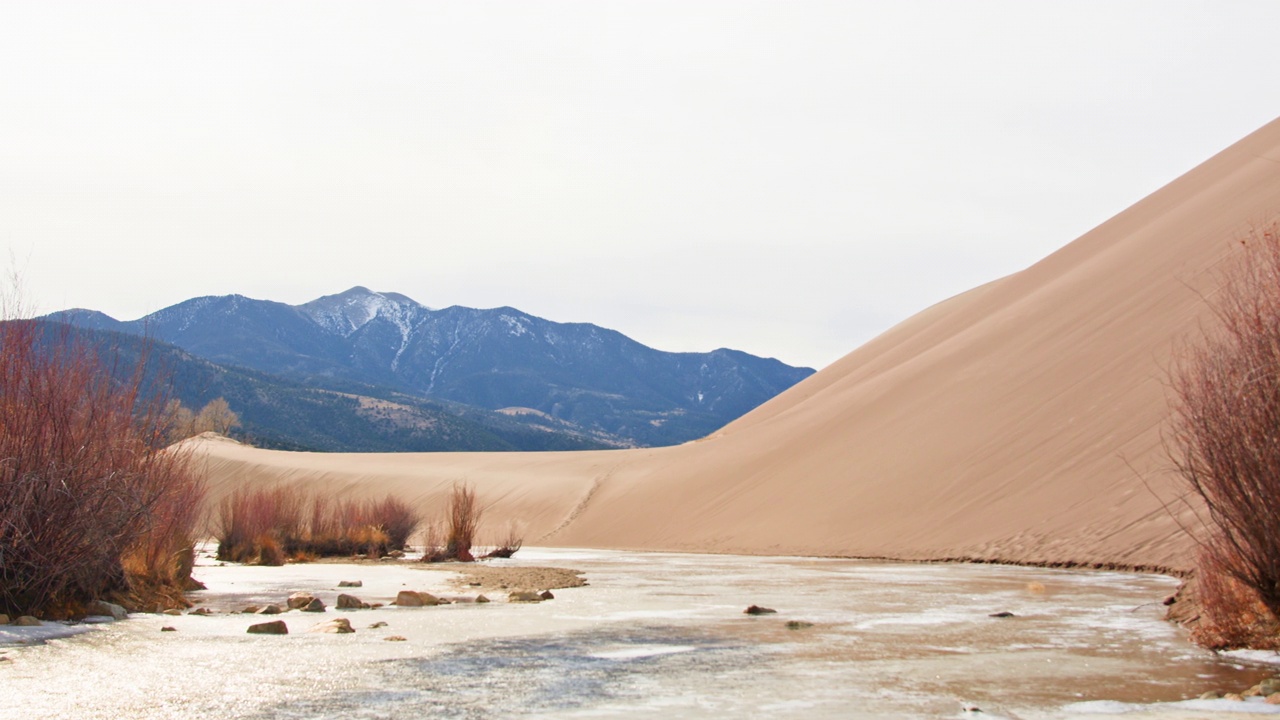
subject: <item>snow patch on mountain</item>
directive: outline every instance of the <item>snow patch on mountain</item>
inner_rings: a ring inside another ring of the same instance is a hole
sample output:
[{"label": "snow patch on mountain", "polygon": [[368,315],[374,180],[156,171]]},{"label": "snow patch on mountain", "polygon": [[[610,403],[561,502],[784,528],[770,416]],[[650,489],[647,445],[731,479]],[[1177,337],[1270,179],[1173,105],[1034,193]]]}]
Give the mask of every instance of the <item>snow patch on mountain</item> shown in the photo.
[{"label": "snow patch on mountain", "polygon": [[509,334],[516,336],[522,336],[530,332],[529,328],[525,325],[523,318],[514,317],[507,314],[501,314],[498,319],[507,325]]},{"label": "snow patch on mountain", "polygon": [[[158,325],[173,323],[177,325],[176,332],[183,332],[189,329],[199,316],[201,311],[215,302],[230,299],[225,296],[202,296],[158,311],[144,318],[149,324]],[[234,298],[239,296],[229,296]]]}]

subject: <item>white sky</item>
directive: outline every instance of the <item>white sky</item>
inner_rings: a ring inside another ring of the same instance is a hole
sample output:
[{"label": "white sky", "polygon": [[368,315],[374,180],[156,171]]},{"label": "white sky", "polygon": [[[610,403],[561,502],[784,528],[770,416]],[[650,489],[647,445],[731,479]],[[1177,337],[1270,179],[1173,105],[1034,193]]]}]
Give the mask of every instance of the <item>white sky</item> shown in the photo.
[{"label": "white sky", "polygon": [[86,306],[129,320],[196,295],[236,293],[295,304],[357,285],[403,293],[429,306],[515,307],[553,320],[595,322],[667,351],[730,347],[820,368],[931,303],[1031,264],[1280,114],[1280,2],[603,2],[0,3],[0,256],[19,268],[27,297],[43,311]]}]

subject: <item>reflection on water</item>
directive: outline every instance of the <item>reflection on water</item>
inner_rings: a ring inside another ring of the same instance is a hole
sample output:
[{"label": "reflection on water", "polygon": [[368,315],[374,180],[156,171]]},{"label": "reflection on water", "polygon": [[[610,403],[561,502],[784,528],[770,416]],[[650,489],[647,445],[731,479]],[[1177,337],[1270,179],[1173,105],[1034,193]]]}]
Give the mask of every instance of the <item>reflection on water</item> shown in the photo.
[{"label": "reflection on water", "polygon": [[[385,608],[347,613],[359,632],[341,637],[301,632],[324,617],[286,613],[292,634],[277,638],[245,635],[249,616],[143,616],[38,647],[6,649],[13,661],[0,664],[0,717],[151,718],[314,718],[693,717],[916,718],[961,717],[963,705],[982,706],[985,717],[1052,718],[1123,714],[1127,717],[1210,718],[1228,709],[1223,703],[1167,705],[1211,690],[1242,690],[1271,672],[1225,660],[1187,645],[1182,631],[1163,622],[1161,601],[1177,584],[1166,577],[989,566],[921,565],[799,558],[763,558],[534,549],[503,563],[566,566],[585,571],[590,586],[556,591],[557,599],[537,605],[463,605],[418,609]],[[365,601],[388,601],[400,589],[446,589],[448,576],[414,567],[313,564],[281,568],[201,567],[199,577],[211,586],[199,603],[223,611],[299,589],[318,590],[328,602],[336,593],[337,580],[359,575]],[[751,603],[777,608],[777,614],[749,618],[741,611]],[[1249,710],[1280,709],[1250,702]],[[409,640],[385,642],[391,632]]]}]

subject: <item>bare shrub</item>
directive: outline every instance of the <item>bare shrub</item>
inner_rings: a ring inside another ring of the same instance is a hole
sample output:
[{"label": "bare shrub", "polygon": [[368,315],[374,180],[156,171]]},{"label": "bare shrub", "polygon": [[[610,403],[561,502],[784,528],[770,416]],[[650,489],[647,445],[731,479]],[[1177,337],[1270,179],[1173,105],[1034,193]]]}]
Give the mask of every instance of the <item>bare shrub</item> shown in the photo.
[{"label": "bare shrub", "polygon": [[454,483],[443,519],[431,522],[427,528],[423,562],[436,562],[449,561],[472,562],[476,559],[472,552],[484,510],[479,503],[474,488],[464,483]]},{"label": "bare shrub", "polygon": [[443,562],[450,559],[446,554],[444,539],[446,534],[443,528],[443,523],[439,520],[435,520],[428,523],[424,532],[423,554],[422,561],[430,563]]},{"label": "bare shrub", "polygon": [[483,512],[477,501],[475,489],[465,484],[455,484],[452,489],[447,516],[447,533],[445,547],[446,555],[451,559],[466,562],[474,561],[471,550]]},{"label": "bare shrub", "polygon": [[508,526],[506,533],[498,540],[489,552],[485,554],[482,558],[510,558],[522,547],[523,537],[517,523],[513,520]]},{"label": "bare shrub", "polygon": [[164,596],[177,603],[189,577],[193,526],[203,494],[203,484],[189,470],[186,455],[163,451],[165,432],[162,399],[142,395],[144,360],[135,369],[123,368],[118,355],[102,349],[68,326],[29,320],[0,321],[0,612],[72,616],[93,600],[109,595],[136,604]]},{"label": "bare shrub", "polygon": [[1182,481],[1208,512],[1207,537],[1202,539],[1198,576],[1202,579],[1201,598],[1206,608],[1242,607],[1251,604],[1237,595],[1250,592],[1272,618],[1280,616],[1280,239],[1274,230],[1257,233],[1242,243],[1242,252],[1223,277],[1222,284],[1212,303],[1218,326],[1196,346],[1186,350],[1172,377],[1173,415],[1168,439],[1169,451]]},{"label": "bare shrub", "polygon": [[1259,599],[1257,593],[1237,579],[1221,565],[1218,559],[1226,550],[1212,552],[1205,550],[1199,555],[1195,580],[1200,614],[1191,631],[1191,640],[1208,649],[1221,650],[1247,647],[1257,649],[1280,649],[1280,623]]},{"label": "bare shrub", "polygon": [[303,516],[306,498],[291,485],[250,490],[238,489],[223,499],[219,507],[215,532],[219,542],[217,556],[218,560],[267,565],[282,565],[288,550],[299,543],[304,526]]},{"label": "bare shrub", "polygon": [[388,496],[383,500],[377,503],[371,508],[371,515],[375,518],[377,523],[388,536],[388,543],[391,548],[397,550],[402,550],[406,547],[408,540],[418,528],[422,521],[421,515],[407,503],[393,496]]},{"label": "bare shrub", "polygon": [[139,609],[148,604],[156,608],[187,604],[177,593],[181,591],[204,587],[190,578],[195,559],[195,529],[201,522],[205,492],[203,483],[188,470],[188,457],[171,449],[165,454],[178,455],[177,462],[164,461],[149,470],[157,477],[151,485],[151,495],[142,500],[151,508],[146,521],[146,530],[128,549],[121,560],[127,575],[134,578],[132,594]]},{"label": "bare shrub", "polygon": [[288,560],[298,561],[319,557],[363,555],[377,557],[403,548],[408,537],[418,526],[420,519],[408,505],[397,498],[389,496],[380,501],[338,500],[312,494],[294,484],[252,490],[240,489],[225,497],[219,509],[216,531],[219,560],[276,566]]}]

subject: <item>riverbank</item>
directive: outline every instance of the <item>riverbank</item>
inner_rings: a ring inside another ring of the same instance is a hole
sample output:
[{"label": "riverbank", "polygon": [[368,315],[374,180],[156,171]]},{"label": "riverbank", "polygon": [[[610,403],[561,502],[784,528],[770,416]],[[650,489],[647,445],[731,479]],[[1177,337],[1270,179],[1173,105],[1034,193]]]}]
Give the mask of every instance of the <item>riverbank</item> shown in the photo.
[{"label": "riverbank", "polygon": [[[17,705],[0,708],[0,717],[155,718],[190,715],[214,718],[345,717],[358,710],[392,716],[429,714],[435,717],[606,717],[654,713],[674,717],[958,717],[962,703],[980,707],[988,717],[1050,718],[1115,716],[1166,718],[1217,718],[1230,701],[1195,701],[1205,691],[1242,690],[1270,675],[1270,667],[1191,648],[1180,630],[1162,620],[1162,601],[1178,584],[1165,576],[982,565],[909,564],[793,557],[774,558],[526,548],[515,558],[481,566],[500,585],[528,570],[555,568],[587,582],[539,603],[510,602],[452,570],[407,563],[314,563],[271,568],[218,565],[203,557],[196,575],[210,587],[190,597],[211,614],[140,615],[46,644],[7,648],[0,673]],[[493,602],[340,611],[333,608],[340,592],[370,603],[389,603],[404,589],[463,599],[491,593]],[[270,618],[233,612],[285,598],[297,591],[311,592],[329,606],[324,613],[287,612]],[[250,636],[248,624],[283,618],[289,636]],[[306,632],[337,617],[348,620],[355,632],[341,635]],[[778,612],[754,617],[742,612],[752,603]],[[1255,710],[1255,700],[1227,708]]]}]

